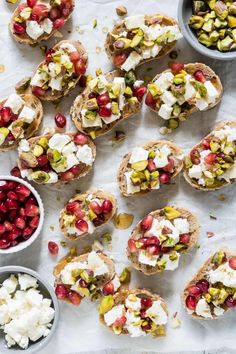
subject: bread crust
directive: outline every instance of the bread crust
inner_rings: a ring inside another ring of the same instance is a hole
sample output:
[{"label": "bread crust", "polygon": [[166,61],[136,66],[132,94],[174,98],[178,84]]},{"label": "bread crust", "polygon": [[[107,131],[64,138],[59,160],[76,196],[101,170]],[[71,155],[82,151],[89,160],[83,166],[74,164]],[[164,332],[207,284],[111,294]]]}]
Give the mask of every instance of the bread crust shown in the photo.
[{"label": "bread crust", "polygon": [[[236,179],[233,179],[229,182],[222,180],[221,185],[212,188],[210,187],[205,187],[197,184],[194,180],[189,177],[188,173],[188,169],[184,166],[183,175],[188,184],[189,184],[194,188],[198,190],[205,191],[213,191],[218,190],[225,187],[230,185],[235,182]],[[201,140],[201,142],[192,147],[190,151],[199,146],[200,143],[205,139],[209,138],[215,130],[219,130],[223,128],[224,128],[225,125],[227,125],[233,128],[236,128],[236,121],[220,121],[209,134]]]},{"label": "bread crust", "polygon": [[[139,101],[135,104],[131,105],[128,103],[126,103],[119,119],[111,123],[107,124],[104,123],[102,128],[96,129],[96,138],[107,133],[112,130],[114,126],[127,119],[131,117],[140,111],[142,105]],[[83,133],[88,134],[87,128],[83,128],[81,121],[79,118],[84,102],[87,101],[89,93],[93,91],[87,86],[81,94],[77,96],[71,108],[70,114],[73,121],[77,129]],[[113,82],[114,78],[124,76],[120,70],[115,70],[110,72],[109,72],[104,75],[108,82]]]},{"label": "bread crust", "polygon": [[[51,48],[56,50],[64,43],[68,43],[74,46],[79,54],[81,59],[83,59],[84,63],[86,63],[86,69],[88,65],[88,56],[86,51],[84,47],[80,41],[70,40],[62,40],[53,47]],[[81,75],[76,78],[74,87],[65,89],[65,90],[60,91],[54,95],[45,93],[45,94],[40,96],[40,100],[45,101],[54,101],[59,99],[69,94],[69,92],[73,90],[77,83],[79,82]],[[45,63],[44,59],[37,67],[35,71],[32,76],[33,77],[38,69],[40,67]],[[32,91],[32,87],[30,84],[30,88]]]},{"label": "bread crust", "polygon": [[88,232],[85,233],[81,235],[72,234],[68,234],[64,225],[63,224],[63,216],[65,213],[66,209],[66,205],[70,202],[79,201],[79,202],[83,202],[88,196],[90,193],[94,198],[103,199],[107,199],[111,201],[113,205],[112,213],[106,214],[106,218],[103,224],[101,225],[96,227],[96,229],[108,223],[112,218],[115,214],[117,209],[117,202],[115,197],[111,194],[102,190],[95,190],[97,191],[90,192],[88,191],[82,194],[77,194],[72,198],[69,201],[61,211],[60,214],[59,221],[60,229],[63,235],[70,240],[76,240],[84,237],[89,235]]},{"label": "bread crust", "polygon": [[[43,115],[43,107],[41,101],[35,96],[31,94],[20,94],[19,96],[26,102],[26,106],[27,106],[33,109],[36,113],[35,117],[32,123],[29,124],[24,134],[24,138],[27,139],[31,138],[39,129],[42,121]],[[6,141],[0,146],[0,151],[4,152],[6,151],[15,150],[17,147],[21,139],[16,139],[13,144],[9,145]],[[4,105],[4,104],[7,100],[7,98],[0,102],[0,105]]]},{"label": "bread crust", "polygon": [[[179,253],[183,253],[187,251],[193,247],[196,243],[198,239],[199,235],[199,231],[200,227],[196,216],[188,210],[183,208],[174,207],[174,209],[180,212],[180,217],[186,218],[188,220],[190,227],[190,234],[191,232],[190,242],[187,247],[182,251],[178,251]],[[129,259],[132,263],[133,267],[148,276],[163,272],[163,270],[159,269],[157,265],[155,267],[143,264],[138,261],[138,256],[139,252],[131,253],[127,246],[127,255]],[[138,240],[140,237],[140,226],[141,220],[133,230],[131,234],[130,239]],[[163,214],[164,209],[161,209],[153,211],[148,214],[151,215],[155,218],[161,220],[166,218]]]},{"label": "bread crust", "polygon": [[[14,32],[14,19],[18,14],[19,13],[18,8],[20,6],[18,6],[13,13],[9,24],[9,30],[12,36],[18,43],[23,44],[31,45],[39,43],[43,41],[45,41],[52,37],[58,30],[54,28],[50,34],[45,33],[35,40],[31,38],[26,34],[22,35],[18,35],[15,33]],[[75,5],[75,0],[71,0],[72,6],[72,10],[68,17],[64,18],[65,22],[65,23],[71,18]]]},{"label": "bread crust", "polygon": [[[127,186],[125,178],[124,173],[128,171],[127,167],[128,165],[129,160],[131,156],[131,151],[124,156],[118,171],[117,178],[117,180],[121,194],[126,197],[132,196],[136,196],[145,194],[149,192],[149,190],[145,190],[137,192],[133,194],[128,194],[127,191]],[[173,142],[165,140],[159,140],[155,141],[149,141],[142,145],[139,146],[143,148],[149,150],[153,148],[159,148],[165,145],[169,146],[174,156],[178,156],[182,154],[182,150],[176,145]],[[175,178],[181,171],[183,167],[183,162],[182,160],[178,160],[178,165],[176,166],[175,171],[172,175],[171,180]]]},{"label": "bread crust", "polygon": [[[107,55],[109,60],[113,63],[114,63],[114,54],[112,51],[114,40],[113,34],[117,35],[121,33],[126,29],[124,19],[116,24],[110,32],[108,32],[105,42],[105,51]],[[138,67],[141,65],[163,57],[169,53],[175,46],[177,42],[178,41],[174,41],[174,42],[168,44],[160,51],[156,57],[142,60],[137,66]],[[163,17],[162,18],[162,22],[165,26],[169,26],[178,25],[177,21],[173,18],[168,16],[158,14],[155,14],[151,15],[145,15],[145,20],[151,21],[155,18],[159,16]]]}]

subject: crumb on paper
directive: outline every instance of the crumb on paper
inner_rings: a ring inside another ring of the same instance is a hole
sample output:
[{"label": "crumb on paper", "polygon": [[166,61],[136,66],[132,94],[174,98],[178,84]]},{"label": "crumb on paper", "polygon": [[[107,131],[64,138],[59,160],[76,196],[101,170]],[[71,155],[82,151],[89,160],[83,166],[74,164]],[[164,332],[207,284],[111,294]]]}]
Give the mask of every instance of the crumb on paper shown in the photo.
[{"label": "crumb on paper", "polygon": [[225,201],[226,200],[226,196],[223,194],[221,194],[216,198],[220,201]]},{"label": "crumb on paper", "polygon": [[50,225],[50,230],[52,231],[56,230],[55,229],[54,225]]},{"label": "crumb on paper", "polygon": [[5,70],[5,66],[2,64],[0,64],[0,73],[3,73]]},{"label": "crumb on paper", "polygon": [[171,322],[171,326],[173,329],[178,328],[180,327],[182,323],[180,319],[176,318],[172,318]]},{"label": "crumb on paper", "polygon": [[214,232],[208,231],[207,232],[207,237],[210,238],[214,236],[215,235]]},{"label": "crumb on paper", "polygon": [[101,51],[101,47],[96,47],[96,53],[100,53]]},{"label": "crumb on paper", "polygon": [[172,131],[172,130],[164,126],[162,127],[160,127],[159,131],[161,135],[166,135],[171,133]]},{"label": "crumb on paper", "polygon": [[217,217],[211,213],[210,212],[209,216],[211,219],[216,220],[217,220]]},{"label": "crumb on paper", "polygon": [[108,33],[108,29],[109,31],[108,27],[104,27],[103,26],[102,31],[104,34]]}]

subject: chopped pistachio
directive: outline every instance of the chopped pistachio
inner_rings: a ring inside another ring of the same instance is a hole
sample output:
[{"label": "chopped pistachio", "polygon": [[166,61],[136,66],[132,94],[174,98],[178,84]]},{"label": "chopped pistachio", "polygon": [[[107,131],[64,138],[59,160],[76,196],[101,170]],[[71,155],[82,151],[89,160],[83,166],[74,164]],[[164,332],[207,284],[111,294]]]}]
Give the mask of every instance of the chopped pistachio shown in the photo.
[{"label": "chopped pistachio", "polygon": [[109,296],[106,296],[102,299],[98,309],[99,314],[104,314],[110,310],[111,310],[114,305],[114,300],[112,295],[107,295]]},{"label": "chopped pistachio", "polygon": [[148,161],[146,160],[142,161],[139,161],[135,163],[134,162],[131,166],[133,170],[134,169],[136,171],[140,171],[140,172],[145,170],[148,164]]},{"label": "chopped pistachio", "polygon": [[116,8],[116,12],[118,16],[125,16],[127,13],[128,12],[126,7],[124,6],[119,6]]},{"label": "chopped pistachio", "polygon": [[225,253],[223,251],[219,251],[215,253],[212,258],[212,262],[217,265],[219,266],[220,265],[224,262],[225,258]]},{"label": "chopped pistachio", "polygon": [[121,283],[126,284],[130,283],[131,275],[131,274],[130,270],[126,267],[127,268],[124,268],[120,275],[119,279]]},{"label": "chopped pistachio", "polygon": [[179,124],[179,123],[177,119],[169,119],[167,123],[167,127],[170,129],[174,129],[178,128]]},{"label": "chopped pistachio", "polygon": [[226,4],[222,1],[217,1],[214,7],[214,10],[216,14],[220,19],[224,20],[228,15],[228,9]]},{"label": "chopped pistachio", "polygon": [[16,84],[15,89],[18,94],[22,94],[25,93],[25,92],[28,88],[30,84],[31,78],[32,77],[25,77]]},{"label": "chopped pistachio", "polygon": [[198,29],[202,28],[202,27],[204,23],[204,19],[200,16],[191,16],[191,17],[189,21],[189,26],[194,29],[198,30]]},{"label": "chopped pistachio", "polygon": [[181,213],[177,210],[172,207],[168,206],[166,206],[165,208],[164,206],[164,210],[165,216],[166,216],[168,220],[172,220],[176,218],[180,217]]},{"label": "chopped pistachio", "polygon": [[93,19],[92,26],[94,28],[98,27],[97,26],[97,19]]},{"label": "chopped pistachio", "polygon": [[134,82],[135,84],[136,78],[136,77],[133,71],[131,70],[127,72],[124,77],[125,79],[126,84],[129,86],[133,86]]}]

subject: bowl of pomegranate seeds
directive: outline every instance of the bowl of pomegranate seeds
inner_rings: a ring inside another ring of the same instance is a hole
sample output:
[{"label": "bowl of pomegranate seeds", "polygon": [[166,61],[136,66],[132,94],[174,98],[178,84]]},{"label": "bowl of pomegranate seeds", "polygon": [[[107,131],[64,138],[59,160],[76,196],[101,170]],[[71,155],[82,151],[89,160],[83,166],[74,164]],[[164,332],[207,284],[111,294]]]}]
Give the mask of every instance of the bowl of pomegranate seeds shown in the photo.
[{"label": "bowl of pomegranate seeds", "polygon": [[44,210],[41,198],[35,189],[28,183],[18,177],[10,176],[0,176],[0,254],[14,253],[24,249],[34,242],[40,233],[44,218]]}]

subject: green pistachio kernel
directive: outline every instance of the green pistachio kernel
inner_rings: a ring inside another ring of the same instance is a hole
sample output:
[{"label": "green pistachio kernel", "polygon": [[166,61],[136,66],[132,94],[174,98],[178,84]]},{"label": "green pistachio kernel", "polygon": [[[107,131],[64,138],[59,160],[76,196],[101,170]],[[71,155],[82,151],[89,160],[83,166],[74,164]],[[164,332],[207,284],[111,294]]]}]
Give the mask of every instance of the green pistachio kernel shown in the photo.
[{"label": "green pistachio kernel", "polygon": [[204,23],[204,18],[203,18],[200,16],[194,15],[193,17],[192,15],[189,21],[189,26],[194,29],[198,30],[198,29],[202,28],[202,27]]},{"label": "green pistachio kernel", "polygon": [[144,36],[144,33],[140,28],[137,33],[133,38],[131,41],[130,46],[132,48],[133,48],[139,45],[139,44],[142,40]]},{"label": "green pistachio kernel", "polygon": [[155,180],[159,179],[159,172],[157,171],[155,171],[151,173],[151,180]]},{"label": "green pistachio kernel", "polygon": [[136,77],[133,71],[131,70],[127,72],[124,77],[125,79],[125,81],[126,85],[131,86],[133,86],[136,80]]},{"label": "green pistachio kernel", "polygon": [[148,164],[148,161],[146,160],[142,161],[139,161],[132,164],[131,165],[132,169],[134,169],[136,171],[144,171],[146,168]]},{"label": "green pistachio kernel", "polygon": [[208,290],[208,292],[211,296],[213,300],[215,300],[219,297],[220,291],[219,289],[212,287],[211,286]]},{"label": "green pistachio kernel", "polygon": [[158,95],[161,95],[162,93],[155,84],[151,83],[153,84],[149,84],[148,86],[148,90],[154,98],[156,96]]},{"label": "green pistachio kernel", "polygon": [[210,143],[210,148],[212,152],[217,152],[220,148],[221,147],[220,144],[212,140]]},{"label": "green pistachio kernel", "polygon": [[226,299],[229,295],[229,294],[226,290],[222,288],[220,291],[220,293],[218,297],[218,300],[219,304],[220,304],[224,303]]},{"label": "green pistachio kernel", "polygon": [[37,172],[33,172],[31,175],[32,180],[38,183],[42,183],[40,184],[46,183],[49,179],[50,178],[48,173],[47,173],[43,171],[35,171]]},{"label": "green pistachio kernel", "polygon": [[205,298],[208,304],[209,303],[212,301],[211,295],[208,293],[205,294]]},{"label": "green pistachio kernel", "polygon": [[126,267],[126,269],[125,267],[120,275],[119,279],[122,284],[126,284],[130,283],[131,275],[131,274],[130,270]]},{"label": "green pistachio kernel", "polygon": [[173,118],[169,119],[167,123],[167,127],[170,129],[174,129],[178,128],[179,124],[179,123],[177,119],[171,119]]},{"label": "green pistachio kernel", "polygon": [[44,151],[43,147],[39,145],[35,145],[34,150],[33,148],[33,152],[34,156],[38,157],[42,155],[44,152]]},{"label": "green pistachio kernel", "polygon": [[45,137],[44,137],[40,138],[40,140],[36,143],[41,146],[46,150],[48,146],[48,139]]},{"label": "green pistachio kernel", "polygon": [[168,206],[166,206],[165,208],[164,206],[164,211],[165,215],[168,220],[172,220],[180,217],[181,215],[181,213],[177,210],[172,207]]},{"label": "green pistachio kernel", "polygon": [[97,215],[90,209],[89,208],[88,214],[89,218],[91,221],[97,218]]},{"label": "green pistachio kernel", "polygon": [[151,150],[149,153],[148,158],[150,159],[154,159],[156,155],[155,151]]},{"label": "green pistachio kernel", "polygon": [[218,265],[218,266],[222,264],[225,259],[225,253],[223,251],[219,251],[215,253],[212,258],[212,262],[217,265]]}]

